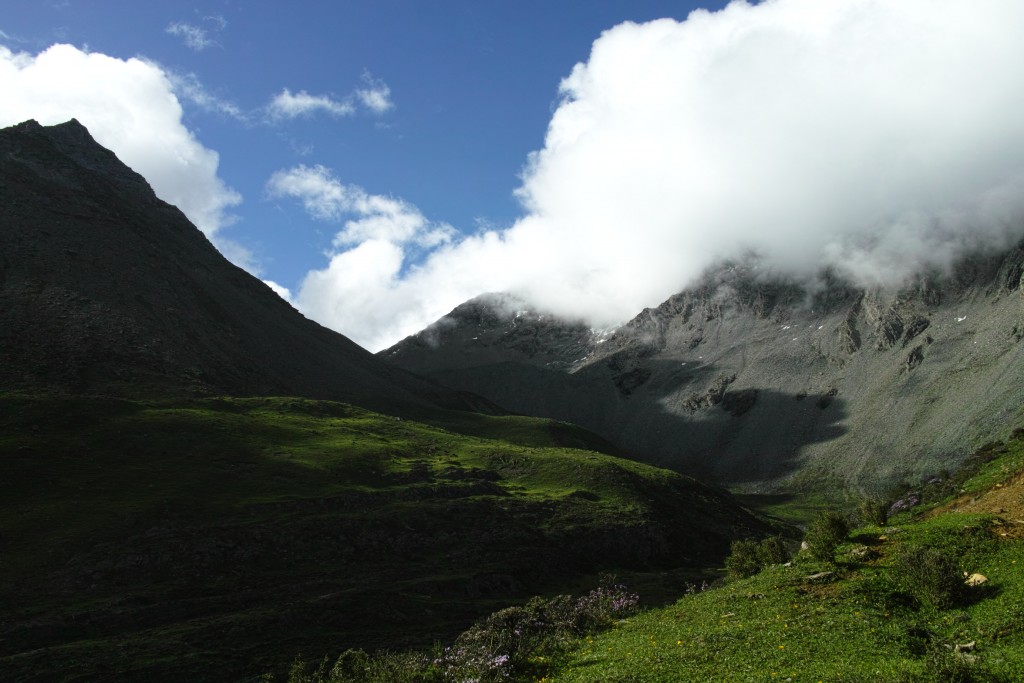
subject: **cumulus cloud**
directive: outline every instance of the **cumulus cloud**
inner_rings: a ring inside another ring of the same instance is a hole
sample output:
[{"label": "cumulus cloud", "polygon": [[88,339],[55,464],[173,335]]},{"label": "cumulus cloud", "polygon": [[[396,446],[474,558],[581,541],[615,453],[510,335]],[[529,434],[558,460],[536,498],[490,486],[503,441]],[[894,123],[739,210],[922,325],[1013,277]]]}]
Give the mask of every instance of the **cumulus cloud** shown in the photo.
[{"label": "cumulus cloud", "polygon": [[[413,291],[410,278],[416,269],[409,270],[409,262],[425,254],[436,254],[452,241],[457,232],[449,225],[430,221],[414,206],[398,198],[371,194],[357,186],[343,184],[324,166],[299,166],[273,174],[267,184],[268,197],[291,198],[300,201],[308,213],[316,218],[342,224],[334,238],[326,270],[310,272],[301,284],[299,292],[291,299],[304,313],[324,324],[351,335],[358,342],[370,347],[377,347],[385,343],[379,334],[403,318],[403,326],[416,325],[423,307],[436,293],[427,290]],[[409,307],[410,298],[422,298],[421,305]]]},{"label": "cumulus cloud", "polygon": [[391,94],[390,88],[383,80],[374,78],[369,72],[364,72],[362,78],[367,87],[355,90],[355,95],[362,104],[373,113],[380,114],[392,109],[394,105],[390,98]]},{"label": "cumulus cloud", "polygon": [[125,163],[145,177],[160,198],[179,207],[189,219],[240,265],[252,267],[251,258],[243,248],[220,237],[218,231],[233,220],[229,209],[241,201],[241,197],[217,176],[218,154],[202,145],[182,123],[182,110],[169,77],[158,65],[139,59],[122,60],[97,53],[84,52],[70,45],[55,45],[36,55],[0,48],[0,125],[7,126],[32,118],[47,126],[77,118],[100,144],[112,150]]},{"label": "cumulus cloud", "polygon": [[368,240],[378,240],[397,244],[433,248],[446,243],[456,234],[451,225],[430,223],[416,207],[400,199],[370,194],[358,186],[344,185],[326,168],[318,165],[313,167],[301,166],[275,173],[268,182],[268,192],[271,197],[290,197],[299,199],[310,214],[317,218],[327,220],[339,220],[347,216],[355,216],[344,223],[344,228],[334,237],[334,245],[339,248],[355,245]]},{"label": "cumulus cloud", "polygon": [[273,98],[266,108],[267,114],[271,121],[279,121],[323,113],[338,117],[350,116],[356,114],[360,106],[371,114],[378,115],[385,113],[394,107],[389,86],[383,80],[375,78],[368,72],[364,72],[362,77],[365,87],[356,89],[350,94],[340,99],[327,95],[313,95],[304,90],[294,93],[286,87]]},{"label": "cumulus cloud", "polygon": [[355,106],[349,101],[336,100],[326,95],[312,95],[303,90],[293,94],[289,89],[285,88],[273,98],[268,106],[269,117],[276,120],[289,119],[311,115],[318,112],[323,112],[336,116],[348,116],[354,114],[356,110]]},{"label": "cumulus cloud", "polygon": [[[920,266],[943,266],[966,249],[1004,246],[1024,232],[1024,42],[1019,39],[1024,5],[1014,0],[768,0],[755,4],[737,0],[719,12],[696,11],[686,19],[622,24],[600,35],[587,61],[576,66],[560,85],[561,100],[550,122],[543,147],[529,157],[518,193],[526,214],[512,226],[442,243],[423,258],[405,245],[345,228],[327,267],[309,274],[296,296],[300,307],[371,348],[380,348],[416,331],[474,294],[505,290],[525,296],[542,308],[603,326],[620,322],[680,290],[718,260],[756,251],[773,270],[808,276],[831,264],[862,284],[895,285]],[[305,204],[317,217],[338,219],[316,201]]]}]

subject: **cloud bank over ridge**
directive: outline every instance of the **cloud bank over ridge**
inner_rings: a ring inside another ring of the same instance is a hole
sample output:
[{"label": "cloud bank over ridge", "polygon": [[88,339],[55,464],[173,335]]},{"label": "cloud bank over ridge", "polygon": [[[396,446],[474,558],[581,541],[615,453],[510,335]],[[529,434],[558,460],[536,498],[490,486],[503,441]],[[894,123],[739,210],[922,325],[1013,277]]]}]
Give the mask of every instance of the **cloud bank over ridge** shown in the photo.
[{"label": "cloud bank over ridge", "polygon": [[[432,229],[426,218],[391,230],[380,225],[370,234],[343,227],[326,268],[309,273],[294,299],[307,314],[377,350],[425,326],[465,299],[485,291],[512,291],[553,312],[584,318],[597,327],[618,323],[677,291],[718,260],[755,250],[773,269],[807,275],[830,263],[863,284],[896,284],[921,266],[943,266],[963,250],[980,246],[1001,247],[1024,234],[1024,42],[1019,40],[1024,5],[1013,0],[980,0],[968,4],[951,0],[768,0],[756,5],[738,0],[719,12],[696,11],[685,20],[618,25],[596,39],[590,56],[566,77],[542,149],[530,156],[517,193],[527,213],[512,226],[425,246],[416,236]],[[366,215],[341,202],[335,212],[312,214],[333,222]],[[276,193],[310,203],[305,188]]]}]

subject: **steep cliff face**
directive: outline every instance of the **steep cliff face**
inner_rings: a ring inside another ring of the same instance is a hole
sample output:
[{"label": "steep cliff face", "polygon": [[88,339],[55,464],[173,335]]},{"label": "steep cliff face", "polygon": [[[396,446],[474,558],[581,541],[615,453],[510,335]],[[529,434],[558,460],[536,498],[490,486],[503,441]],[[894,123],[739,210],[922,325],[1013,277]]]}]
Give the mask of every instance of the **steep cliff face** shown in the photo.
[{"label": "steep cliff face", "polygon": [[147,395],[222,393],[238,395],[283,394],[344,400],[383,411],[444,402],[459,405],[459,398],[422,379],[381,362],[349,340],[306,319],[254,277],[226,261],[178,209],[159,200],[144,179],[95,142],[84,127],[75,121],[47,128],[30,121],[0,132],[0,388],[27,390],[41,389],[134,396]]},{"label": "steep cliff face", "polygon": [[559,344],[565,323],[544,319],[532,337],[553,342],[531,356],[516,352],[510,314],[498,314],[474,327],[474,346],[465,342],[465,322],[455,314],[435,325],[432,346],[415,336],[380,354],[402,367],[427,374],[450,386],[478,392],[510,410],[572,421],[592,429],[640,459],[724,483],[758,489],[831,479],[866,488],[883,488],[899,478],[912,477],[954,466],[978,441],[1024,421],[1024,291],[1024,246],[1001,255],[966,257],[952,274],[922,276],[901,291],[864,291],[829,275],[814,287],[762,275],[755,264],[732,264],[710,273],[700,283],[643,312],[608,336],[592,334],[585,344],[581,327],[570,344]]}]

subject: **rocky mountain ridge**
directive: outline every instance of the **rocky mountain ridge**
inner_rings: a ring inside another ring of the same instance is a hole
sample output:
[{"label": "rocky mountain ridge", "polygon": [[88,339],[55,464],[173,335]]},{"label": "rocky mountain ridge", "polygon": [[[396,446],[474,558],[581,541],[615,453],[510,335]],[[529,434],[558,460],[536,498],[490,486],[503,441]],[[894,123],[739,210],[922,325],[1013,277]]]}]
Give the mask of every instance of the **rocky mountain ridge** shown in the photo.
[{"label": "rocky mountain ridge", "polygon": [[[761,490],[825,481],[878,490],[899,480],[954,467],[986,434],[1001,433],[1024,421],[1024,284],[1024,243],[1003,253],[965,257],[950,273],[926,273],[898,291],[860,289],[828,272],[814,285],[761,273],[755,261],[726,264],[655,308],[645,310],[609,335],[592,334],[585,326],[534,315],[529,335],[537,348],[524,346],[518,317],[482,298],[459,307],[449,317],[379,354],[391,362],[460,389],[479,393],[513,411],[572,421],[599,433],[636,458],[741,488]],[[469,319],[463,311],[489,307],[493,313]]]}]

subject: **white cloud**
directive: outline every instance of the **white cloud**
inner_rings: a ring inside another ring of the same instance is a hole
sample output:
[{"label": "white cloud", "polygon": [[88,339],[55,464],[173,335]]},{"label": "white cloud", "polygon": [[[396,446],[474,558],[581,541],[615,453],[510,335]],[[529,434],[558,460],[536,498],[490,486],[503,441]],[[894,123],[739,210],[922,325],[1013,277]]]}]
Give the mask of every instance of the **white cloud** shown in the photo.
[{"label": "white cloud", "polygon": [[284,300],[290,304],[292,304],[292,294],[289,289],[271,280],[262,280],[268,287]]},{"label": "white cloud", "polygon": [[203,146],[182,123],[182,110],[169,77],[159,66],[139,59],[122,60],[97,53],[87,53],[69,45],[55,45],[37,55],[15,53],[0,45],[0,125],[8,126],[31,118],[46,126],[77,118],[100,144],[112,150],[122,161],[145,177],[160,198],[179,207],[185,215],[235,261],[252,268],[251,258],[243,248],[220,237],[218,231],[233,220],[228,210],[242,199],[217,176],[218,153]]},{"label": "white cloud", "polygon": [[227,20],[221,15],[210,15],[202,17],[204,21],[209,23],[215,27],[215,30],[220,31],[225,29],[228,24]]},{"label": "white cloud", "polygon": [[359,88],[343,98],[337,99],[328,95],[313,95],[304,90],[294,94],[287,87],[274,97],[266,108],[267,114],[271,121],[279,121],[323,113],[338,117],[350,116],[356,114],[360,106],[372,115],[381,115],[394,107],[389,86],[383,80],[374,78],[369,72],[364,72],[362,78],[366,88]]},{"label": "white cloud", "polygon": [[173,22],[166,27],[165,31],[169,34],[173,35],[182,39],[187,47],[198,52],[217,44],[214,40],[210,39],[207,30],[201,27],[183,22]]},{"label": "white cloud", "polygon": [[345,222],[342,230],[332,240],[335,247],[344,248],[370,241],[376,241],[427,248],[435,248],[451,240],[455,231],[448,225],[429,222],[416,207],[400,199],[370,194],[358,186],[341,184],[324,166],[299,166],[275,173],[267,184],[268,194],[273,198],[288,197],[299,199],[311,215],[322,220],[340,220],[347,216],[355,216]]},{"label": "white cloud", "polygon": [[696,11],[684,22],[626,23],[604,32],[594,43],[591,54],[561,84],[562,99],[550,122],[543,148],[530,156],[518,194],[528,214],[508,229],[488,231],[437,246],[424,260],[404,245],[347,229],[327,268],[310,273],[297,295],[298,303],[313,316],[375,349],[416,331],[470,296],[486,291],[513,291],[552,311],[584,317],[597,327],[619,322],[678,291],[719,259],[757,250],[773,269],[808,275],[831,263],[863,283],[896,284],[919,266],[943,266],[966,248],[1004,246],[1024,232],[1024,45],[1018,30],[1024,23],[1024,4],[1013,0],[767,0],[756,5],[737,0],[719,12]]},{"label": "white cloud", "polygon": [[414,206],[400,199],[370,194],[358,186],[341,184],[324,166],[299,166],[274,173],[266,185],[270,198],[292,198],[301,202],[308,213],[318,219],[341,223],[341,228],[334,237],[329,265],[325,270],[309,272],[292,300],[304,313],[324,324],[350,335],[358,342],[370,347],[380,346],[379,332],[401,321],[404,326],[417,325],[419,310],[407,310],[410,296],[428,301],[435,294],[429,290],[413,291],[405,280],[412,274],[407,269],[408,259],[427,252],[436,254],[453,240],[456,231],[447,224],[431,222]]},{"label": "white cloud", "polygon": [[362,78],[367,87],[355,90],[355,95],[362,104],[373,113],[381,114],[393,108],[394,105],[390,98],[391,92],[389,86],[382,80],[376,79],[368,72],[364,72]]},{"label": "white cloud", "polygon": [[172,86],[175,93],[178,97],[191,103],[203,110],[223,115],[241,122],[248,122],[250,117],[235,104],[210,92],[194,73],[181,74],[167,70],[165,73]]},{"label": "white cloud", "polygon": [[302,116],[308,116],[321,111],[336,116],[348,116],[354,114],[356,110],[355,106],[349,101],[340,101],[324,95],[311,95],[303,90],[294,94],[286,88],[272,99],[268,107],[268,113],[273,120],[293,119]]}]

